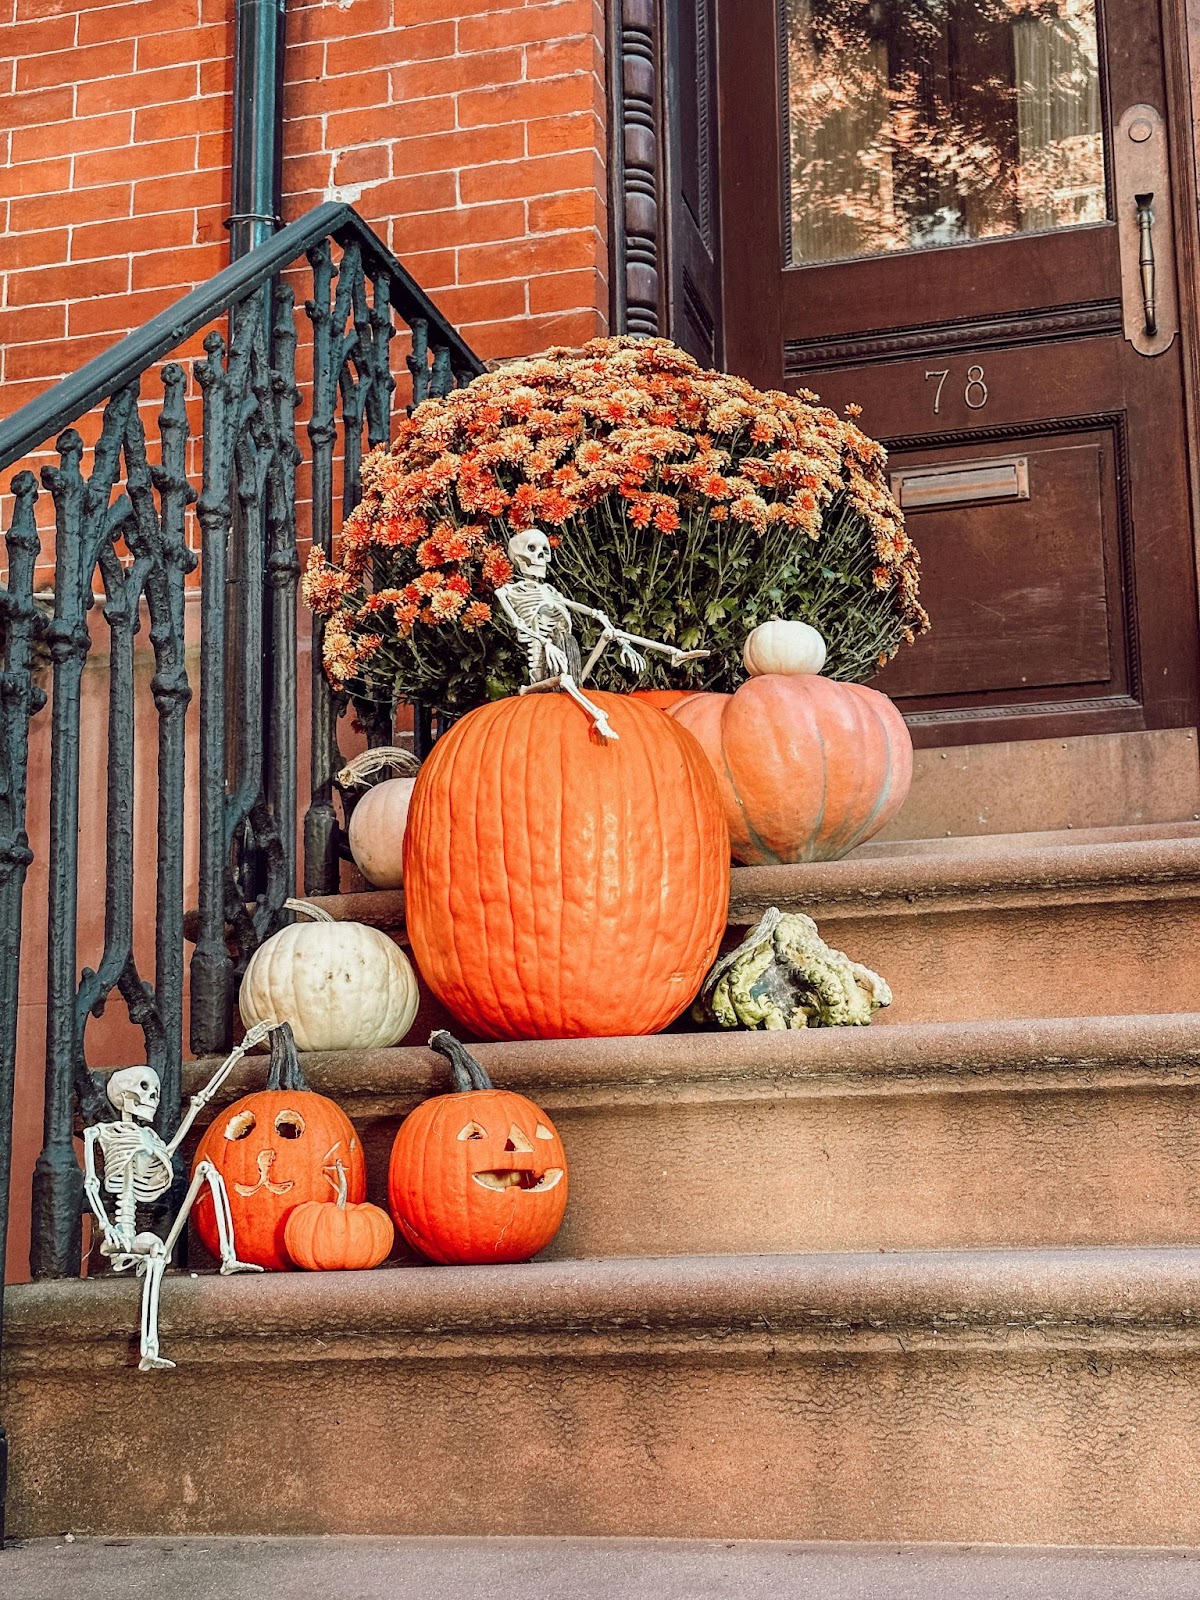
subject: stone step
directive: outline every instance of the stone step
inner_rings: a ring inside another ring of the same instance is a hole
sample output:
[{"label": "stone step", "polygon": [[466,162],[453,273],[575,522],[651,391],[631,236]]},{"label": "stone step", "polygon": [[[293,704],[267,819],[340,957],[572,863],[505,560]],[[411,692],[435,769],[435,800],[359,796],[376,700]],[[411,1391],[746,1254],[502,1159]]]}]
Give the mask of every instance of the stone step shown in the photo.
[{"label": "stone step", "polygon": [[[565,1221],[549,1253],[555,1257],[658,1256],[675,1254],[1093,1244],[1173,1244],[1200,1240],[1200,1145],[1194,1122],[1200,1067],[1200,1015],[876,1027],[789,1033],[706,1034],[476,1046],[495,1082],[528,1095],[552,1115],[569,1151],[571,1195]],[[386,1205],[387,1156],[401,1119],[419,1100],[448,1088],[445,1064],[424,1047],[303,1057],[309,1082],[345,1106],[363,1133],[373,1198]],[[262,1064],[243,1063],[222,1093],[222,1105],[261,1082]],[[188,1091],[200,1087],[212,1063],[188,1067]]]},{"label": "stone step", "polygon": [[931,1541],[1073,1545],[1196,1545],[1200,1528],[1200,1249],[1177,1248],[647,1259],[257,1277],[170,1277],[163,1290],[163,1344],[178,1370],[145,1376],[132,1365],[139,1285],[125,1280],[52,1282],[9,1289],[2,1405],[11,1445],[9,1516],[13,1534],[454,1534]]},{"label": "stone step", "polygon": [[[773,905],[814,915],[828,941],[887,977],[895,1002],[876,1022],[895,1023],[1200,1011],[1200,966],[1193,953],[1200,938],[1200,825],[1184,825],[906,842],[870,846],[841,862],[733,870],[730,927],[745,927]],[[321,900],[335,916],[369,921],[403,939],[403,892],[372,891]],[[432,1006],[418,1020],[418,1028],[446,1019]]]}]

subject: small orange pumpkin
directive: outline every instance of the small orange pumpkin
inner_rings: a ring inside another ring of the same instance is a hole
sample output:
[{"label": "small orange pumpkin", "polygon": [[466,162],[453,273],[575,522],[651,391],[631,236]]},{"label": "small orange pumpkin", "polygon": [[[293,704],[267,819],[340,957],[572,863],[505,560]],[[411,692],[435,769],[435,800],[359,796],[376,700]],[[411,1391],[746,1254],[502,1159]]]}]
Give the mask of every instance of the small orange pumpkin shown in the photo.
[{"label": "small orange pumpkin", "polygon": [[[348,1198],[357,1203],[366,1198],[365,1160],[353,1123],[333,1101],[309,1089],[301,1071],[290,1026],[283,1024],[270,1034],[271,1059],[266,1088],[242,1098],[215,1119],[199,1142],[192,1168],[208,1159],[224,1179],[239,1258],[271,1270],[285,1270],[292,1265],[284,1241],[286,1218],[299,1203],[318,1200],[328,1204],[329,1185],[338,1161],[345,1165]],[[220,1252],[211,1195],[205,1186],[192,1211],[199,1236],[211,1254]]]},{"label": "small orange pumpkin", "polygon": [[344,1163],[338,1159],[335,1163],[336,1198],[333,1203],[323,1200],[308,1201],[296,1206],[287,1217],[284,1230],[285,1247],[294,1264],[306,1270],[360,1270],[374,1268],[384,1261],[392,1248],[394,1233],[392,1222],[383,1210],[371,1203],[351,1204],[347,1203],[347,1180]]},{"label": "small orange pumpkin", "polygon": [[729,850],[718,791],[703,753],[683,728],[642,700],[588,689],[619,737],[611,742],[597,737],[585,712],[564,693],[509,697],[472,710],[435,744],[417,779],[406,833],[404,867],[407,929],[424,982],[477,1039],[521,1039],[652,1034],[680,1015],[696,994],[716,955],[728,916]]},{"label": "small orange pumpkin", "polygon": [[389,1207],[402,1236],[423,1255],[441,1264],[473,1264],[527,1261],[552,1241],[561,1223],[568,1196],[566,1156],[560,1138],[548,1116],[523,1095],[495,1088],[482,1065],[448,1032],[433,1033],[429,1046],[450,1060],[455,1092],[426,1100],[406,1118],[395,1138],[389,1168]]},{"label": "small orange pumpkin", "polygon": [[897,813],[907,795],[912,775],[912,744],[904,719],[889,698],[865,686],[835,681],[805,672],[753,676],[731,695],[700,694],[669,708],[669,714],[695,736],[709,758],[720,791],[734,858],[747,865],[836,860],[878,832]]}]

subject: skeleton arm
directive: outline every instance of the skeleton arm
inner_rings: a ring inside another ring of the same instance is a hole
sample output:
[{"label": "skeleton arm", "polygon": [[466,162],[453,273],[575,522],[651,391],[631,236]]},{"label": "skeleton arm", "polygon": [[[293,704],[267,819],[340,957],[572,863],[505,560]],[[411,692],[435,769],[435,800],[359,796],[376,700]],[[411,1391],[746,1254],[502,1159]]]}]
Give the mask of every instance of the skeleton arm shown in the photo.
[{"label": "skeleton arm", "polygon": [[237,1063],[275,1028],[280,1024],[274,1021],[256,1023],[220,1066],[206,1085],[191,1098],[188,1109],[173,1137],[166,1145],[167,1152],[173,1156],[187,1135],[200,1112],[219,1091]]},{"label": "skeleton arm", "polygon": [[105,1243],[114,1250],[120,1249],[120,1241],[104,1207],[100,1179],[96,1169],[95,1152],[101,1131],[100,1126],[92,1126],[84,1129],[84,1190],[89,1206],[101,1229]]}]

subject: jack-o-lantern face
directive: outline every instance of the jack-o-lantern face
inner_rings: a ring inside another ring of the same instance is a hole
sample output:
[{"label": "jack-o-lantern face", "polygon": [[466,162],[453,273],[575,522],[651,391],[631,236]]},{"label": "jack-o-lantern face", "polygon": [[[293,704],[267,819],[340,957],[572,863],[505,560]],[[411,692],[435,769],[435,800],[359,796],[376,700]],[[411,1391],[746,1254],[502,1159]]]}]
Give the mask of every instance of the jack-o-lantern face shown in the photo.
[{"label": "jack-o-lantern face", "polygon": [[565,1211],[568,1190],[566,1158],[560,1137],[546,1114],[520,1094],[489,1087],[440,1096],[421,1103],[402,1124],[394,1143],[389,1170],[389,1205],[403,1237],[426,1257],[441,1263],[525,1262],[554,1239]]},{"label": "jack-o-lantern face", "polygon": [[[270,1088],[244,1097],[215,1118],[200,1141],[192,1168],[207,1159],[222,1176],[227,1192],[237,1254],[242,1260],[278,1271],[293,1265],[284,1245],[284,1226],[291,1211],[304,1201],[329,1201],[338,1162],[345,1170],[347,1197],[354,1204],[366,1197],[365,1160],[353,1123],[333,1101],[305,1087]],[[201,1240],[210,1253],[218,1254],[219,1243],[211,1196],[205,1187],[192,1211]]]}]

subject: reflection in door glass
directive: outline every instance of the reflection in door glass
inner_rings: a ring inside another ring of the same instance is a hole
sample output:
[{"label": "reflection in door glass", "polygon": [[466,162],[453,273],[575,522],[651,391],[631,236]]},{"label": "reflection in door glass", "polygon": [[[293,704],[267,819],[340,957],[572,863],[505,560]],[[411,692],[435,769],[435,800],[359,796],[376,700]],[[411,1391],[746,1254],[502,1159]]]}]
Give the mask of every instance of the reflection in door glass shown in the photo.
[{"label": "reflection in door glass", "polygon": [[786,9],[792,261],[801,264],[1101,222],[1106,213],[1095,0],[781,0]]}]

